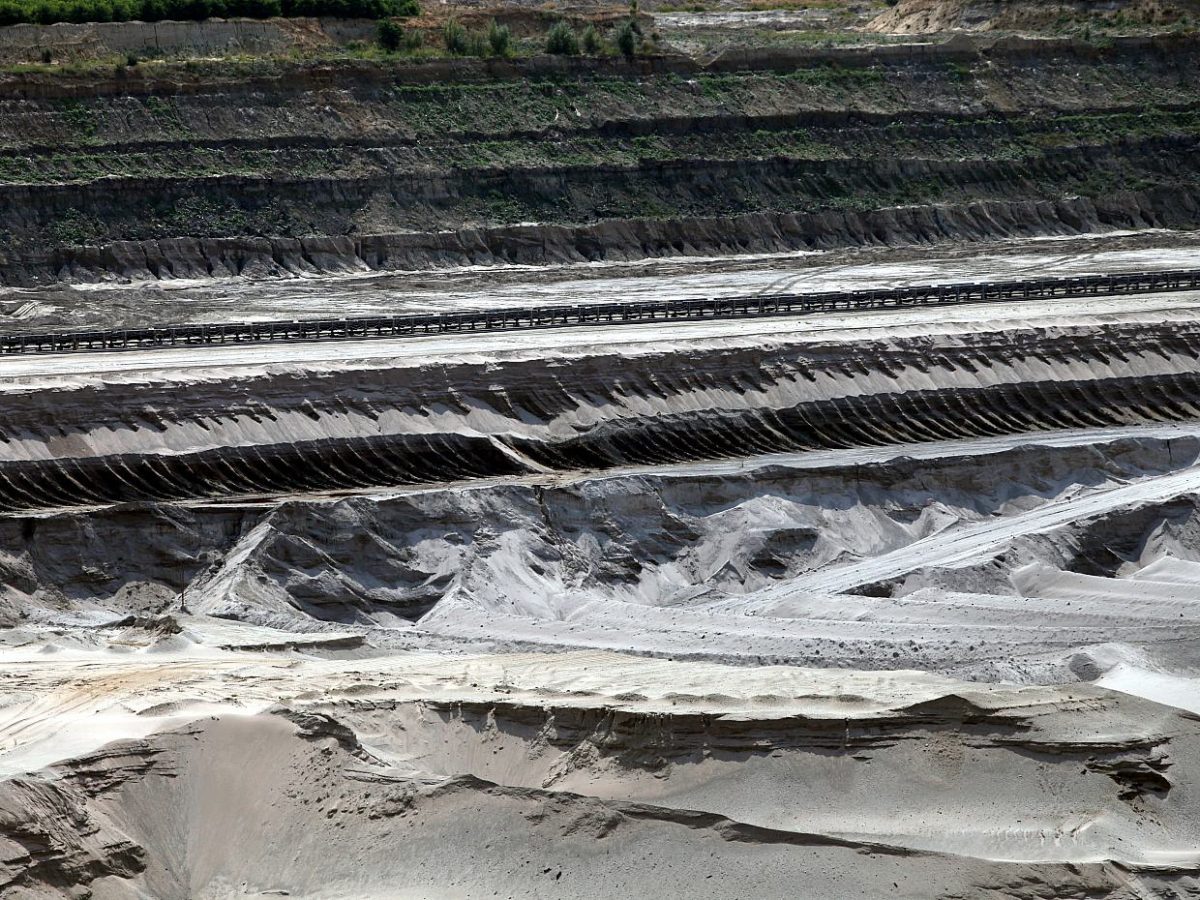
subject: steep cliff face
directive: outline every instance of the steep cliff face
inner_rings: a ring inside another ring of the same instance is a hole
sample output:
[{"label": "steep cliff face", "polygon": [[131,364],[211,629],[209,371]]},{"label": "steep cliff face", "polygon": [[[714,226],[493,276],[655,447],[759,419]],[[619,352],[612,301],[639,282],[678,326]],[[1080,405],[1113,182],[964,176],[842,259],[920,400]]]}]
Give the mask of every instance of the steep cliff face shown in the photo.
[{"label": "steep cliff face", "polygon": [[37,74],[8,77],[0,117],[0,283],[19,284],[51,279],[140,278],[401,268],[498,261],[531,262],[920,242],[1157,226],[1189,227],[1198,221],[1199,45],[1185,38],[1129,41],[1106,52],[1066,43],[776,53],[702,66],[683,60],[406,64],[349,63],[320,67],[270,63],[176,72],[164,64],[108,82]]}]

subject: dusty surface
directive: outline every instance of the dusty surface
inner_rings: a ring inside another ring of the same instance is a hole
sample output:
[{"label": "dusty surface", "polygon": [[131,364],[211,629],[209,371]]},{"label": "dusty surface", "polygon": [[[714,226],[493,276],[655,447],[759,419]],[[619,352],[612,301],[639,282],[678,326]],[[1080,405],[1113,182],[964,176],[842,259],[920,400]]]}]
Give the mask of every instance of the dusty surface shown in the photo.
[{"label": "dusty surface", "polygon": [[[799,878],[823,895],[871,897],[1186,897],[1200,889],[1196,807],[1200,428],[1194,402],[1196,295],[1180,294],[676,326],[565,329],[527,334],[0,360],[7,415],[0,472],[13,510],[0,523],[0,883],[6,896],[604,897],[636,892],[651,868],[668,896],[789,896]],[[988,254],[802,256],[460,273],[437,290],[419,276],[266,282],[244,291],[249,315],[267,318],[341,309],[468,308],[500,303],[730,292],[1188,266],[1195,255],[1189,235],[1146,235],[998,247]],[[103,324],[152,309],[180,322],[220,318],[234,286],[197,282],[145,290],[120,286],[12,292],[29,325]]]},{"label": "dusty surface", "polygon": [[[746,896],[785,896],[799,877],[825,891],[867,896],[1181,896],[1195,886],[1182,872],[1196,867],[1194,810],[1178,802],[1177,771],[1196,764],[1196,723],[1166,707],[1092,687],[1016,689],[971,687],[913,672],[876,675],[765,667],[752,670],[594,654],[434,657],[424,654],[345,661],[213,652],[200,662],[163,652],[100,663],[77,657],[78,678],[64,691],[36,658],[8,666],[9,691],[40,694],[38,709],[0,727],[0,736],[29,746],[26,763],[46,763],[68,751],[76,758],[39,777],[11,775],[6,799],[22,804],[8,831],[53,846],[25,871],[87,870],[96,897],[270,895],[337,896],[608,896],[635,891],[648,865],[671,896],[729,897],[732,880]],[[129,739],[100,748],[55,745],[45,726],[69,714],[96,723],[98,741],[124,732]],[[51,834],[41,817],[51,808],[62,817]],[[9,864],[30,864],[15,847]]]}]

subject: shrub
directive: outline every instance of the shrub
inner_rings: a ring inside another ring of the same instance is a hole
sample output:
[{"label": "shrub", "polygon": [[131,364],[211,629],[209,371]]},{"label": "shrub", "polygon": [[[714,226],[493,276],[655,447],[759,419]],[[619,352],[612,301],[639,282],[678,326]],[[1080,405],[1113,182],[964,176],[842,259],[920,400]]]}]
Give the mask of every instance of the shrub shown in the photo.
[{"label": "shrub", "polygon": [[615,42],[619,51],[626,57],[632,57],[636,52],[637,48],[638,36],[635,23],[631,20],[626,22],[617,30]]},{"label": "shrub", "polygon": [[404,40],[404,29],[395,21],[388,19],[379,22],[376,31],[377,41],[380,47],[387,52],[395,52],[399,50]]},{"label": "shrub", "polygon": [[488,28],[487,40],[493,54],[498,56],[505,57],[511,53],[511,32],[508,26],[499,24],[494,18]]},{"label": "shrub", "polygon": [[325,16],[349,18],[381,18],[411,16],[419,13],[419,7],[416,0],[284,0],[284,16]]},{"label": "shrub", "polygon": [[382,18],[419,14],[418,0],[0,0],[0,25],[25,23],[52,24],[60,22],[96,22],[140,20],[150,22],[165,20],[197,21],[216,16],[258,18],[308,16]]},{"label": "shrub", "polygon": [[582,38],[582,44],[584,52],[591,55],[595,55],[599,54],[602,48],[602,41],[594,25],[589,24],[583,33]]},{"label": "shrub", "polygon": [[[281,0],[226,0],[226,16],[239,16],[262,19],[281,16],[283,12]],[[167,17],[174,13],[174,10],[179,4],[173,0],[168,0],[167,6],[171,11]]]},{"label": "shrub", "polygon": [[484,33],[473,31],[468,33],[467,38],[467,55],[483,58],[487,56],[489,45],[488,40]]},{"label": "shrub", "polygon": [[446,49],[449,53],[457,55],[467,55],[469,48],[468,36],[466,29],[454,19],[449,19],[443,29],[443,37]]},{"label": "shrub", "polygon": [[579,40],[575,32],[566,22],[561,21],[554,24],[547,34],[546,49],[548,53],[559,55],[578,55],[580,51]]}]

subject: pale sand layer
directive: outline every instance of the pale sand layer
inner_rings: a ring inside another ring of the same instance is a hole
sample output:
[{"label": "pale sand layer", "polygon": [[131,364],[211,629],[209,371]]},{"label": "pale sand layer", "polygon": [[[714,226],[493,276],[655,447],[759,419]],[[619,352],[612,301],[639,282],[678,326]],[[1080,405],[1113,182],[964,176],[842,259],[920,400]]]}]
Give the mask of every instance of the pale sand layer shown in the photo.
[{"label": "pale sand layer", "polygon": [[[446,657],[416,653],[337,661],[243,653],[136,652],[124,660],[70,653],[37,657],[12,651],[4,661],[3,756],[8,781],[0,802],[9,822],[34,821],[51,802],[87,818],[93,830],[60,840],[54,850],[121,873],[95,881],[96,896],[215,896],[282,889],[303,896],[555,896],[564,886],[537,880],[546,865],[570,878],[570,894],[600,897],[639,878],[630,865],[639,852],[671,868],[671,890],[726,897],[733,872],[751,864],[755,896],[780,896],[789,878],[806,877],[820,890],[855,890],[857,896],[929,896],[930,888],[979,896],[1038,896],[1057,885],[1142,889],[1200,866],[1193,842],[1195,807],[1175,801],[1175,772],[1198,762],[1197,723],[1164,707],[1093,687],[1015,688],[969,685],[914,672],[858,673],[771,667],[743,669],[592,653]],[[150,851],[142,871],[118,852],[126,840]],[[76,759],[30,781],[19,774],[65,756]],[[468,854],[478,865],[447,867],[448,853]],[[1068,768],[1076,775],[1048,786],[1047,773]],[[18,848],[8,846],[9,867],[22,864]],[[76,674],[68,685],[60,677],[68,664]],[[213,640],[222,625],[201,625]],[[283,703],[287,715],[262,711]]]}]

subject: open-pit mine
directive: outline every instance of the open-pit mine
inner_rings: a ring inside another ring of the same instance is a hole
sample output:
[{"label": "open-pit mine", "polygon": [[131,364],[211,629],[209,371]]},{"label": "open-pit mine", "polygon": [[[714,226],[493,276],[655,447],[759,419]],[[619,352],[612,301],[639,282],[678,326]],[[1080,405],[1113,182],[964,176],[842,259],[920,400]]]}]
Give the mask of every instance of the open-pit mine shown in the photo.
[{"label": "open-pit mine", "polygon": [[1200,33],[1200,1],[722,0],[692,5],[363,4],[363,19],[294,2],[249,18],[198,13],[189,21],[64,20],[12,0],[0,24],[0,899],[145,900],[207,898],[978,898],[1164,900],[1200,897]]}]

